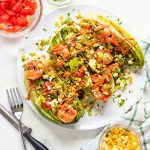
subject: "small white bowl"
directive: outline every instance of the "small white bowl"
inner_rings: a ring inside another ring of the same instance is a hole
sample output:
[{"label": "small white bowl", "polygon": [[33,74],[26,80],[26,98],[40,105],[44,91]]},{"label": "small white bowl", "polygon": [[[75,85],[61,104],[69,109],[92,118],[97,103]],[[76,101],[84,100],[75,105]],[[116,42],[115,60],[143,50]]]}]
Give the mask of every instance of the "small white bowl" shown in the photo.
[{"label": "small white bowl", "polygon": [[98,150],[102,150],[102,146],[103,140],[108,132],[112,129],[117,127],[120,128],[128,130],[134,134],[138,139],[140,148],[140,150],[142,150],[142,146],[140,138],[140,133],[136,132],[133,128],[123,125],[119,124],[108,124],[110,125],[106,126],[98,136],[96,142],[96,149]]}]

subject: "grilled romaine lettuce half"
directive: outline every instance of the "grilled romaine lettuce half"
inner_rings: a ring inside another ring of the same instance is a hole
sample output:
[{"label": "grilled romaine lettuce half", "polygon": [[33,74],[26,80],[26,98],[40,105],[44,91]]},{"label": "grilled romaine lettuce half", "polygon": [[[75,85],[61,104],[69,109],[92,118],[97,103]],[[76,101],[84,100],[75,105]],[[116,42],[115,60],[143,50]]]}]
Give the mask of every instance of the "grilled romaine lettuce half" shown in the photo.
[{"label": "grilled romaine lettuce half", "polygon": [[[45,100],[44,96],[41,94],[37,93],[37,91],[33,89],[31,91],[30,86],[30,84],[29,79],[28,81],[26,77],[24,77],[24,83],[28,93],[30,94],[30,98],[37,109],[42,115],[43,116],[50,120],[50,121],[61,124],[66,124],[60,120],[59,119],[56,114],[57,113],[57,109],[55,108],[50,109],[52,110],[46,110],[43,108],[42,107],[42,102],[46,101]],[[75,119],[70,124],[77,122],[84,114],[84,112],[81,102],[80,103],[79,99],[75,99],[71,104],[74,109],[76,109],[77,113],[77,115]]]},{"label": "grilled romaine lettuce half", "polygon": [[112,19],[111,21],[110,17],[99,15],[101,14],[89,14],[85,16],[84,15],[84,19],[90,21],[97,21],[102,23],[103,24],[109,25],[110,28],[112,33],[113,33],[118,42],[121,46],[123,48],[126,50],[129,50],[129,53],[132,53],[133,56],[136,61],[135,62],[134,66],[136,66],[140,68],[142,68],[144,64],[144,57],[141,47],[139,45],[132,36],[117,23],[115,23]]},{"label": "grilled romaine lettuce half", "polygon": [[118,24],[113,21],[108,17],[103,16],[99,15],[98,14],[98,19],[99,19],[105,23],[109,24],[112,32],[113,32],[118,40],[119,42],[120,40],[123,44],[121,45],[126,49],[128,48],[136,59],[137,62],[136,62],[140,69],[141,68],[142,68],[144,64],[144,57],[141,47],[139,45],[131,35]]}]

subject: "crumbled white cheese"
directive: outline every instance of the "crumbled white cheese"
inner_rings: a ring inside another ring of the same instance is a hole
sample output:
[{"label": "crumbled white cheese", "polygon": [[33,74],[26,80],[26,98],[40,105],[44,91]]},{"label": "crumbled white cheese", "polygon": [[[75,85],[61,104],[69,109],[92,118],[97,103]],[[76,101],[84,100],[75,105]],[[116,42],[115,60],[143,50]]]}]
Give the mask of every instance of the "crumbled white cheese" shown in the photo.
[{"label": "crumbled white cheese", "polygon": [[53,78],[51,77],[49,77],[49,81],[52,81]]},{"label": "crumbled white cheese", "polygon": [[120,78],[119,78],[116,80],[116,84],[120,84],[121,82]]},{"label": "crumbled white cheese", "polygon": [[77,81],[76,85],[79,86],[79,83]]},{"label": "crumbled white cheese", "polygon": [[48,79],[49,77],[49,75],[43,75],[43,79]]},{"label": "crumbled white cheese", "polygon": [[85,71],[85,74],[88,76],[90,76],[90,73],[87,71]]},{"label": "crumbled white cheese", "polygon": [[80,40],[83,38],[80,36],[78,36],[77,39]]},{"label": "crumbled white cheese", "polygon": [[62,100],[59,96],[58,98],[58,102],[60,102],[61,104]]},{"label": "crumbled white cheese", "polygon": [[125,81],[121,81],[120,84],[120,88],[123,89],[124,89],[125,85],[126,85]]},{"label": "crumbled white cheese", "polygon": [[93,83],[92,82],[91,78],[88,78],[88,79],[85,86],[89,86]]},{"label": "crumbled white cheese", "polygon": [[56,106],[58,103],[57,99],[55,99],[50,102],[51,104],[51,106]]},{"label": "crumbled white cheese", "polygon": [[90,50],[89,54],[90,52],[90,54],[94,54],[94,50]]},{"label": "crumbled white cheese", "polygon": [[95,43],[94,42],[93,47],[97,47],[101,45],[99,43]]},{"label": "crumbled white cheese", "polygon": [[83,79],[79,78],[78,77],[78,81],[81,81]]},{"label": "crumbled white cheese", "polygon": [[69,38],[73,37],[74,33],[72,32],[68,34],[65,38],[65,39],[69,39]]},{"label": "crumbled white cheese", "polygon": [[128,64],[132,65],[133,64],[133,60],[130,60],[129,59]]},{"label": "crumbled white cheese", "polygon": [[102,45],[98,48],[101,50],[104,48]]},{"label": "crumbled white cheese", "polygon": [[48,86],[48,90],[51,90],[51,88],[52,87]]},{"label": "crumbled white cheese", "polygon": [[113,75],[114,77],[118,77],[118,73],[114,73]]},{"label": "crumbled white cheese", "polygon": [[96,60],[94,59],[90,59],[89,64],[90,67],[94,69],[96,69]]}]

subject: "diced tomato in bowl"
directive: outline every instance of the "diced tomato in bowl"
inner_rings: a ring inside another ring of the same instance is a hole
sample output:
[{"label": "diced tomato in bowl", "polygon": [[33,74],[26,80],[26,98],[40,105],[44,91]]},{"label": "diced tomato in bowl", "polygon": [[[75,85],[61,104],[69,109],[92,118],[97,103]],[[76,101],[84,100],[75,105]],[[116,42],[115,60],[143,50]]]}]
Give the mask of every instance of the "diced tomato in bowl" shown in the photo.
[{"label": "diced tomato in bowl", "polygon": [[13,38],[19,37],[24,35],[28,32],[34,29],[40,20],[42,13],[42,0],[0,0],[0,35],[1,35]]}]

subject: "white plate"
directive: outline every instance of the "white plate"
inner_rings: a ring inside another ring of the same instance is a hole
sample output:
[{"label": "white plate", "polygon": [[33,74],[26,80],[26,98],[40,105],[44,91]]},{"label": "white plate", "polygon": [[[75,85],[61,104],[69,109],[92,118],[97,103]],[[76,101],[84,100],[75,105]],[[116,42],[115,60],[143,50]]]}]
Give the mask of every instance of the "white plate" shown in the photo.
[{"label": "white plate", "polygon": [[[123,93],[122,91],[122,98],[127,98],[127,100],[124,105],[123,107],[119,108],[117,104],[116,104],[111,100],[108,101],[100,112],[102,113],[96,116],[88,116],[87,114],[82,117],[77,123],[69,125],[58,125],[60,126],[72,129],[83,130],[88,130],[93,129],[104,126],[105,125],[111,122],[117,121],[119,117],[134,104],[140,99],[144,87],[145,81],[145,72],[143,68],[142,70],[138,70],[138,74],[133,74],[133,83],[131,86],[127,86],[126,91],[125,89]],[[38,51],[36,46],[35,43],[38,39],[46,38],[49,36],[54,34],[55,27],[54,22],[57,21],[60,15],[66,15],[69,11],[73,17],[78,11],[79,10],[84,13],[86,13],[93,12],[102,14],[106,16],[110,16],[114,18],[114,15],[113,15],[106,11],[96,6],[80,5],[75,5],[71,6],[57,9],[52,12],[44,17],[34,31],[30,33],[24,39],[22,43],[22,45],[20,49],[20,53],[17,62],[17,72],[19,84],[22,91],[25,97],[27,95],[26,88],[25,90],[23,79],[24,81],[24,71],[22,66],[23,64],[21,60],[22,51],[21,48],[25,49],[25,54],[29,54],[29,51],[34,50],[38,53],[43,53],[43,51]],[[32,101],[27,101],[27,102],[36,113],[40,116],[42,116],[40,114],[35,108],[31,102]],[[133,91],[134,92],[129,94],[129,88],[132,87]],[[47,32],[43,31],[43,27],[49,30]],[[118,92],[114,94],[116,95],[120,92]]]}]

